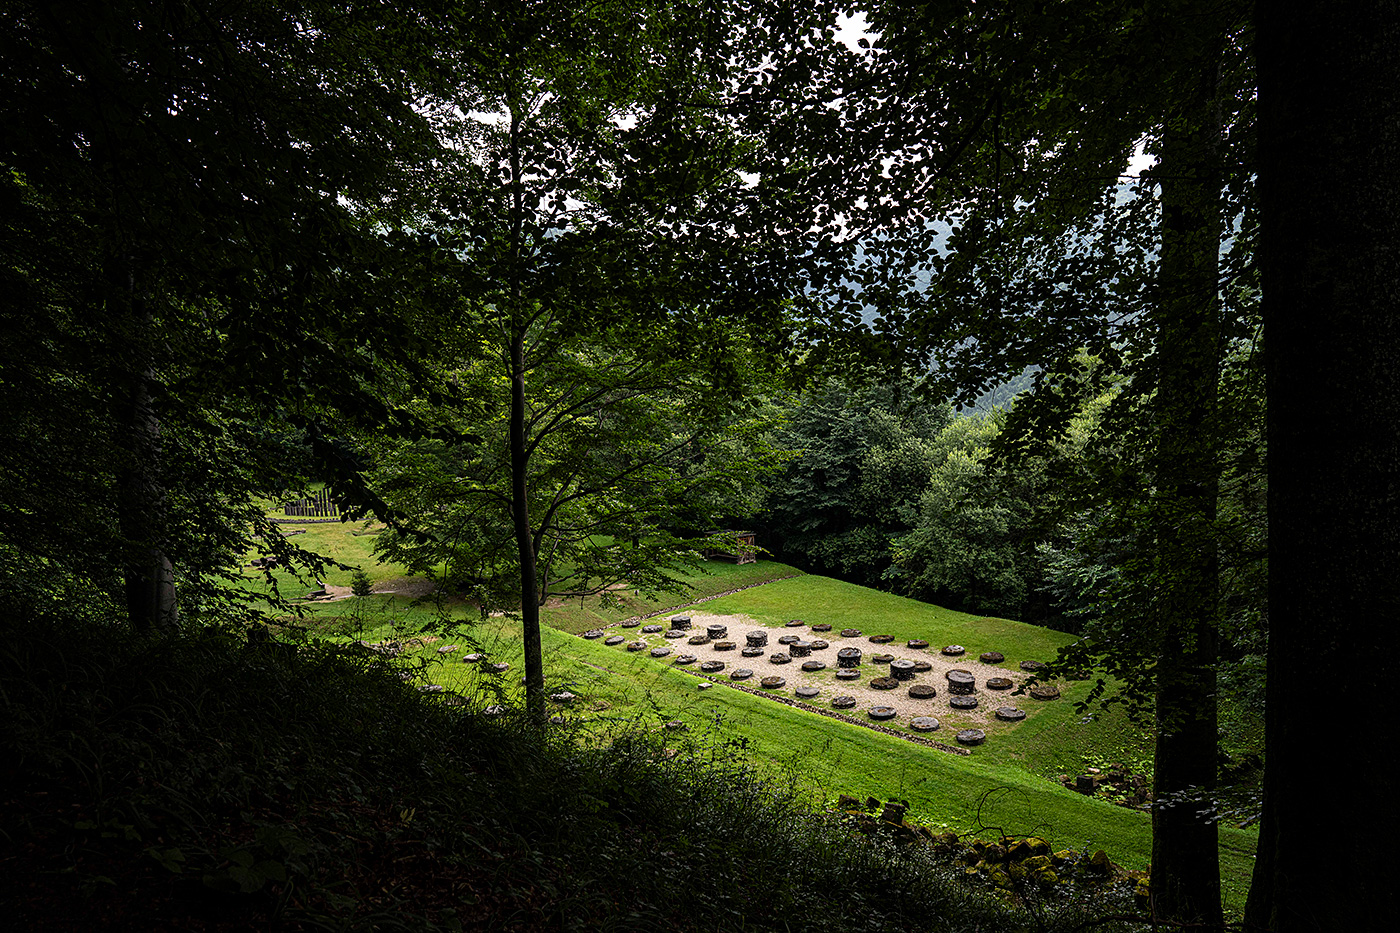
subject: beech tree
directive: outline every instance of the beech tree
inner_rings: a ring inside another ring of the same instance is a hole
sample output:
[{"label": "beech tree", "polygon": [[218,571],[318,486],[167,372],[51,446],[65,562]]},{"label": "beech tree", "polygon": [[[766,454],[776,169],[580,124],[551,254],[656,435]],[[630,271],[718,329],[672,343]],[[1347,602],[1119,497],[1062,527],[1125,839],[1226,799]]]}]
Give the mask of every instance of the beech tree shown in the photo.
[{"label": "beech tree", "polygon": [[[549,587],[550,550],[572,526],[568,562],[593,581],[604,577],[588,535],[620,532],[619,519],[564,520],[592,497],[623,488],[646,470],[665,468],[683,488],[690,481],[664,461],[714,451],[711,441],[741,421],[731,407],[754,372],[754,352],[774,366],[790,352],[817,257],[850,247],[802,248],[836,222],[813,223],[814,202],[794,203],[775,196],[786,183],[812,175],[809,166],[777,164],[762,142],[780,134],[796,90],[806,90],[812,77],[795,68],[777,82],[758,67],[807,54],[799,39],[831,17],[825,5],[796,18],[781,4],[682,3],[584,6],[556,0],[527,3],[462,3],[453,8],[465,39],[449,63],[463,91],[430,102],[458,155],[417,231],[440,247],[433,280],[443,284],[439,314],[474,336],[472,352],[499,369],[501,410],[482,413],[496,442],[509,482],[496,491],[511,525],[524,644],[527,703],[536,714],[544,711],[538,606]],[[626,431],[645,432],[647,397],[677,425],[683,414],[690,421],[667,438],[626,438]],[[594,448],[608,437],[634,462],[604,466]],[[623,574],[639,582],[649,579],[639,564]],[[636,406],[616,431],[606,421]],[[659,502],[622,508],[656,512]],[[600,433],[592,442],[581,429],[587,423]],[[574,366],[590,353],[597,361]]]},{"label": "beech tree", "polygon": [[[738,359],[749,391],[735,400],[719,392],[685,360],[649,360],[631,353],[625,328],[589,336],[542,334],[530,342],[525,425],[527,502],[537,589],[528,596],[537,607],[550,598],[608,597],[619,585],[649,595],[684,588],[675,571],[700,561],[703,547],[724,545],[715,534],[729,515],[743,515],[779,459],[766,440],[774,419],[750,393],[763,378]],[[459,360],[445,371],[443,391],[421,405],[424,422],[447,421],[450,434],[470,428],[471,438],[455,443],[440,438],[405,442],[365,437],[363,444],[375,463],[375,488],[404,519],[380,537],[376,550],[417,572],[440,577],[443,588],[471,597],[483,610],[523,611],[518,547],[514,539],[509,411],[509,358],[499,350]],[[479,354],[482,343],[466,340]]]}]

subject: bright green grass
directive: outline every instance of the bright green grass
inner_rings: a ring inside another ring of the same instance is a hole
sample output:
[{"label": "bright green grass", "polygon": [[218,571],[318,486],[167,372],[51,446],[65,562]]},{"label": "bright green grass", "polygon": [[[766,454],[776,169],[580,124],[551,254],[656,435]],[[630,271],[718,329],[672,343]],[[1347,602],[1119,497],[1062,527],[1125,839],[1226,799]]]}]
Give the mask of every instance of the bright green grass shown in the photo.
[{"label": "bright green grass", "polygon": [[[405,575],[405,568],[391,563],[381,563],[373,553],[376,526],[366,528],[364,522],[326,522],[278,525],[284,533],[304,529],[304,534],[292,536],[289,540],[296,546],[353,568],[362,568],[374,584],[381,584]],[[277,569],[272,572],[280,592],[286,597],[299,597],[309,590],[317,588],[314,580],[305,576],[299,577],[284,569]],[[262,551],[251,551],[246,557],[243,572],[248,579],[248,590],[263,594],[267,589],[262,572],[247,566],[247,561],[260,555]],[[353,572],[328,565],[321,578],[327,585],[350,586]]]},{"label": "bright green grass", "polygon": [[[565,713],[581,738],[603,741],[623,723],[659,729],[670,719],[686,723],[688,739],[738,748],[767,777],[801,787],[818,806],[829,803],[838,793],[910,800],[912,820],[993,838],[1001,833],[1043,835],[1057,847],[1104,849],[1127,868],[1145,868],[1150,860],[1150,821],[1147,815],[1073,793],[1048,778],[1065,765],[1081,766],[1086,754],[1105,760],[1144,752],[1146,736],[1118,714],[1086,722],[1073,710],[1073,696],[1087,685],[1069,685],[1066,699],[1030,707],[1034,716],[1017,726],[988,727],[988,743],[961,757],[800,710],[722,685],[700,692],[697,678],[661,661],[546,629],[543,633],[548,691],[567,689],[580,697]],[[518,630],[500,620],[464,625],[458,636],[432,643],[414,652],[424,679],[481,702],[519,703],[522,662]],[[820,595],[831,612],[846,611],[838,594],[851,586],[813,576],[762,587],[705,604],[705,611],[735,611],[771,601],[771,589],[805,586],[812,607]],[[1251,871],[1256,834],[1229,828],[1222,830],[1222,869],[1229,906],[1242,910]],[[970,625],[969,618],[869,591],[845,596],[872,611],[887,601],[913,620],[943,618],[951,625]],[[501,675],[485,674],[458,659],[471,649],[512,665]],[[1034,648],[1064,636],[1034,628],[1014,639],[1003,629],[1003,642]],[[436,649],[455,642],[459,651],[440,656]],[[973,640],[964,628],[959,640],[971,650]],[[895,634],[896,619],[882,630]],[[957,727],[942,715],[949,733]]]},{"label": "bright green grass", "polygon": [[[657,730],[670,719],[686,723],[683,740],[737,748],[767,777],[798,785],[820,806],[840,793],[910,800],[913,820],[993,837],[1001,832],[1044,835],[1057,847],[1105,848],[1119,864],[1144,868],[1150,860],[1150,821],[1147,815],[1067,791],[1050,779],[1058,773],[1077,773],[1089,762],[1150,759],[1150,735],[1117,711],[1086,720],[1073,706],[1088,690],[1088,683],[1060,684],[1064,697],[1051,703],[1017,702],[1032,715],[1018,725],[987,724],[988,742],[963,758],[797,709],[721,685],[700,693],[696,678],[658,660],[566,634],[613,624],[627,617],[674,606],[680,598],[647,603],[637,600],[609,609],[588,601],[543,610],[545,666],[549,691],[567,689],[581,697],[566,713],[581,739],[605,742],[616,728],[638,722]],[[705,602],[700,611],[744,615],[771,627],[795,618],[878,634],[964,645],[972,657],[989,648],[1004,652],[1009,668],[1024,659],[1048,659],[1071,636],[1007,620],[980,618],[818,576],[797,576]],[[404,661],[421,665],[421,678],[482,703],[519,703],[522,662],[518,623],[508,617],[479,621],[473,608],[451,603],[438,607],[378,596],[313,606],[307,627],[351,638],[405,637],[435,623],[444,636],[410,652]],[[1241,910],[1252,870],[1256,833],[1226,827],[1221,834],[1222,870],[1228,905]],[[792,569],[769,561],[742,566],[712,561],[694,580],[692,599],[787,575]],[[347,542],[352,525],[311,525],[327,538],[328,551],[350,564],[358,538]],[[503,675],[487,675],[459,658],[472,650],[512,665]],[[944,741],[960,726],[948,712],[941,713]],[[456,643],[458,651],[439,656],[437,648]]]},{"label": "bright green grass", "polygon": [[578,634],[591,629],[612,624],[627,618],[655,613],[728,591],[799,574],[797,569],[781,563],[762,560],[740,565],[723,560],[709,560],[688,572],[677,575],[689,586],[682,593],[664,594],[652,599],[645,599],[632,592],[620,592],[617,604],[605,606],[599,597],[569,600],[561,605],[550,605],[542,610],[542,621],[562,631]]}]

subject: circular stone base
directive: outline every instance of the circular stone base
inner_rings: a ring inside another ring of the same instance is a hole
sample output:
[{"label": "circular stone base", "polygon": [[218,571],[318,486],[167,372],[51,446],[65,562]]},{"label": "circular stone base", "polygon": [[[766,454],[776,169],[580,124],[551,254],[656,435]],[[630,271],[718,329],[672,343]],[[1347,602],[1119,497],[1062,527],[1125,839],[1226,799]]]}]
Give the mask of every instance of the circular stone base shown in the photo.
[{"label": "circular stone base", "polygon": [[845,681],[858,680],[861,676],[859,671],[848,669],[837,670],[835,674],[836,679]]},{"label": "circular stone base", "polygon": [[614,646],[623,643],[626,639],[620,635],[613,635],[605,639],[603,643],[609,646]]},{"label": "circular stone base", "polygon": [[925,649],[929,647],[929,642],[921,639],[912,639],[907,642],[907,647],[916,650]]},{"label": "circular stone base", "polygon": [[957,733],[956,740],[961,744],[971,746],[981,745],[984,742],[986,737],[984,731],[977,729],[966,729]]},{"label": "circular stone base", "polygon": [[651,649],[650,654],[652,657],[657,658],[665,657],[671,653],[671,648],[662,646],[664,647],[658,647]]},{"label": "circular stone base", "polygon": [[1005,659],[1004,654],[998,651],[988,651],[983,653],[978,657],[982,663],[991,664],[997,664],[1002,663]]},{"label": "circular stone base", "polygon": [[725,638],[727,635],[727,626],[715,624],[707,626],[707,635],[712,640]]},{"label": "circular stone base", "polygon": [[875,664],[887,664],[894,660],[894,656],[887,653],[877,653],[870,656],[871,662]]},{"label": "circular stone base", "polygon": [[851,709],[856,707],[857,702],[854,697],[846,695],[840,695],[833,698],[831,702],[832,707],[836,709]]},{"label": "circular stone base", "polygon": [[968,710],[977,708],[978,704],[978,700],[973,696],[954,696],[949,699],[949,704],[952,708],[962,710]]},{"label": "circular stone base", "polygon": [[636,619],[634,620],[627,620],[619,623],[620,627],[627,628],[635,628],[641,625],[641,619]]},{"label": "circular stone base", "polygon": [[893,719],[897,716],[897,712],[894,708],[885,706],[878,706],[868,709],[868,716],[872,719],[879,721],[885,721]]},{"label": "circular stone base", "polygon": [[693,645],[704,645],[709,643],[710,639],[704,635],[697,634],[689,637],[688,644]]},{"label": "circular stone base", "polygon": [[894,689],[899,686],[900,682],[891,677],[879,677],[870,681],[869,684],[872,688],[880,690],[887,690]]},{"label": "circular stone base", "polygon": [[782,688],[786,682],[784,678],[777,676],[765,676],[760,682],[761,687],[769,690]]},{"label": "circular stone base", "polygon": [[859,666],[861,662],[862,653],[860,649],[848,647],[840,649],[837,653],[837,663],[839,667],[846,668],[851,668]]},{"label": "circular stone base", "polygon": [[810,660],[805,662],[801,665],[802,671],[813,672],[823,670],[827,667],[826,663],[819,660]]},{"label": "circular stone base", "polygon": [[868,640],[874,644],[887,644],[893,640],[893,636],[881,634],[870,636]]},{"label": "circular stone base", "polygon": [[734,650],[737,646],[735,642],[729,641],[720,641],[713,644],[714,651],[729,651]]},{"label": "circular stone base", "polygon": [[751,631],[746,634],[746,644],[751,647],[762,647],[767,646],[769,639],[768,632],[760,630],[758,631]]},{"label": "circular stone base", "polygon": [[793,619],[785,623],[785,627],[801,627],[806,625],[805,621],[798,619]]},{"label": "circular stone base", "polygon": [[1046,663],[1036,660],[1025,660],[1020,663],[1020,670],[1031,672],[1042,670],[1046,667]]},{"label": "circular stone base", "polygon": [[683,654],[678,656],[677,656],[673,663],[679,665],[686,665],[695,663],[698,659],[697,656],[689,654]]},{"label": "circular stone base", "polygon": [[914,662],[904,659],[896,659],[890,663],[890,672],[893,677],[898,680],[905,681],[912,680],[915,675],[915,667]]},{"label": "circular stone base", "polygon": [[765,647],[748,646],[740,650],[741,656],[749,658],[763,656],[766,652]]},{"label": "circular stone base", "polygon": [[665,632],[664,637],[668,639],[677,639],[686,637],[683,631],[673,629]]},{"label": "circular stone base", "polygon": [[851,638],[858,637],[862,634],[860,630],[851,628],[841,630],[840,635],[843,637]]},{"label": "circular stone base", "polygon": [[909,688],[908,694],[911,698],[918,699],[933,699],[937,694],[935,688],[926,684],[917,684]]},{"label": "circular stone base", "polygon": [[826,640],[820,639],[813,639],[810,643],[811,650],[815,651],[822,650],[829,648],[829,644]]},{"label": "circular stone base", "polygon": [[593,629],[595,630],[590,630],[583,633],[582,637],[586,639],[595,639],[600,638],[606,633],[600,629]]},{"label": "circular stone base", "polygon": [[995,715],[997,719],[1009,722],[1014,722],[1022,720],[1026,718],[1026,713],[1019,709],[1012,707],[1001,707],[996,710]]},{"label": "circular stone base", "polygon": [[832,630],[832,625],[825,623],[819,623],[811,625],[811,630],[814,632],[828,632]]},{"label": "circular stone base", "polygon": [[793,658],[805,657],[809,657],[811,653],[811,643],[800,639],[793,642],[788,645],[788,652]]},{"label": "circular stone base", "polygon": [[671,617],[670,622],[671,628],[675,630],[685,630],[690,628],[691,624],[691,616],[684,616]]},{"label": "circular stone base", "polygon": [[650,624],[642,627],[641,631],[644,633],[651,634],[658,633],[663,630],[663,626],[656,624]]},{"label": "circular stone base", "polygon": [[730,679],[737,681],[745,680],[751,678],[754,672],[751,669],[741,668],[733,671],[730,675]]},{"label": "circular stone base", "polygon": [[941,653],[946,656],[953,657],[960,656],[965,653],[965,648],[960,645],[947,645],[941,649]]},{"label": "circular stone base", "polygon": [[707,673],[712,673],[721,671],[726,667],[725,662],[713,660],[709,660],[701,663],[700,670]]},{"label": "circular stone base", "polygon": [[985,684],[988,689],[995,690],[1007,690],[1014,686],[1014,682],[1008,678],[1000,677],[994,677],[988,679]]},{"label": "circular stone base", "polygon": [[626,650],[632,652],[641,651],[647,647],[647,642],[639,640],[631,642],[626,645]]},{"label": "circular stone base", "polygon": [[940,722],[935,718],[922,716],[913,718],[910,722],[910,727],[913,731],[920,732],[930,732],[937,731],[940,727]]},{"label": "circular stone base", "polygon": [[802,641],[801,636],[797,635],[790,634],[777,637],[777,643],[781,645],[790,645]]},{"label": "circular stone base", "polygon": [[914,669],[916,673],[926,673],[932,670],[932,664],[929,662],[920,660],[914,662]]},{"label": "circular stone base", "polygon": [[776,653],[769,656],[769,663],[778,665],[791,663],[791,657],[785,653]]},{"label": "circular stone base", "polygon": [[1036,699],[1045,701],[1057,699],[1060,695],[1060,691],[1052,685],[1044,684],[1040,684],[1031,688],[1029,692],[1032,697]]},{"label": "circular stone base", "polygon": [[796,688],[794,692],[795,696],[805,699],[810,699],[818,696],[821,692],[819,688],[806,686]]}]

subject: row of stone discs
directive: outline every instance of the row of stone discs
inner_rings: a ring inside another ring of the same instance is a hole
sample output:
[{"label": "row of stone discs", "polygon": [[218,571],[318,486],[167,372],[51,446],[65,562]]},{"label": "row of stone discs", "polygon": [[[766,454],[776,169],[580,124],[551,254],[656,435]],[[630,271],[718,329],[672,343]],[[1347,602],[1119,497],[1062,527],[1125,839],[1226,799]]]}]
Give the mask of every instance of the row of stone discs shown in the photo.
[{"label": "row of stone discs", "polygon": [[[872,662],[891,665],[891,675],[870,681],[874,689],[891,689],[932,668],[927,662],[898,659],[886,654],[876,654],[871,657]],[[976,709],[975,681],[970,672],[960,669],[948,673],[951,706],[956,709]],[[784,635],[777,640],[788,648],[788,653],[774,653],[769,659],[772,664],[789,664],[794,657],[809,657],[812,651],[830,647],[822,638],[807,641],[796,635]],[[727,637],[727,626],[716,623],[707,626],[706,634],[689,637],[692,645],[712,643],[716,651],[732,650],[737,647],[732,641],[715,641]],[[838,680],[858,679],[862,653],[853,647],[838,651]],[[768,642],[767,630],[755,630],[747,633],[744,657],[761,657]],[[683,637],[692,622],[689,616],[672,617],[667,637]],[[934,717],[916,717],[910,726],[917,731],[933,731],[940,727]],[[933,698],[937,692],[932,686],[916,684],[909,689],[910,696],[917,699]],[[1003,721],[1020,721],[1026,713],[1013,707],[1002,707],[995,712]],[[868,711],[872,719],[891,720],[897,712],[890,707],[878,706]],[[1058,697],[1058,691],[1046,685],[1039,685],[1031,691],[1039,700]],[[769,676],[760,681],[764,689],[779,689],[787,683],[783,677]],[[707,673],[717,673],[725,669],[725,662],[713,660],[701,663],[700,669]],[[990,678],[986,685],[991,689],[1009,689],[1013,684],[1008,678]],[[794,692],[799,698],[810,699],[820,694],[816,687],[799,687]],[[853,697],[837,697],[832,701],[835,708],[852,708],[856,705]],[[1005,659],[1000,652],[988,651],[979,658],[985,663],[999,663]],[[739,667],[729,675],[734,680],[745,680],[754,676],[751,670]],[[966,651],[961,645],[948,645],[941,650],[947,656],[959,656]],[[802,664],[804,670],[817,671],[826,668],[824,661],[808,660]],[[674,661],[686,666],[699,660],[695,655],[683,654]],[[1022,669],[1033,671],[1045,667],[1041,662],[1024,661]],[[891,635],[870,636],[871,643],[885,644],[893,640]],[[639,639],[627,645],[629,652],[647,648],[645,641]],[[919,639],[909,640],[908,647],[916,649],[926,648],[929,643]],[[670,652],[669,648],[660,647],[651,650],[652,657],[666,657]],[[811,626],[814,632],[830,631],[831,625],[818,624]],[[606,643],[615,645],[626,641],[622,636],[611,636]],[[846,637],[859,637],[859,630],[847,629],[840,633]],[[657,633],[663,626],[650,625],[643,628],[644,633]],[[793,619],[786,627],[804,626],[804,621]],[[604,633],[597,629],[584,637],[596,637]]]}]

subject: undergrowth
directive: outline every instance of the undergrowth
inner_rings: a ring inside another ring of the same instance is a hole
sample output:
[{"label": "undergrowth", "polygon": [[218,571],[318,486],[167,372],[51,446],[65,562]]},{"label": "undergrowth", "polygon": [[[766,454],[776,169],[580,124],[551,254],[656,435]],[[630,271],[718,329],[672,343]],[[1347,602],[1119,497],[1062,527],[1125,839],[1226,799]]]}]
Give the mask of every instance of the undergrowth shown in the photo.
[{"label": "undergrowth", "polygon": [[137,640],[115,626],[9,619],[0,626],[0,905],[14,929],[287,930],[1068,930],[1116,907],[1039,899],[1014,903],[965,885],[960,866],[939,863],[926,847],[855,833],[838,817],[811,812],[795,795],[755,777],[736,744],[621,722],[604,741],[576,744],[562,731],[511,715],[483,716],[481,698],[452,706],[405,683],[389,662],[371,652],[313,642],[297,647],[196,628],[153,640]]}]

